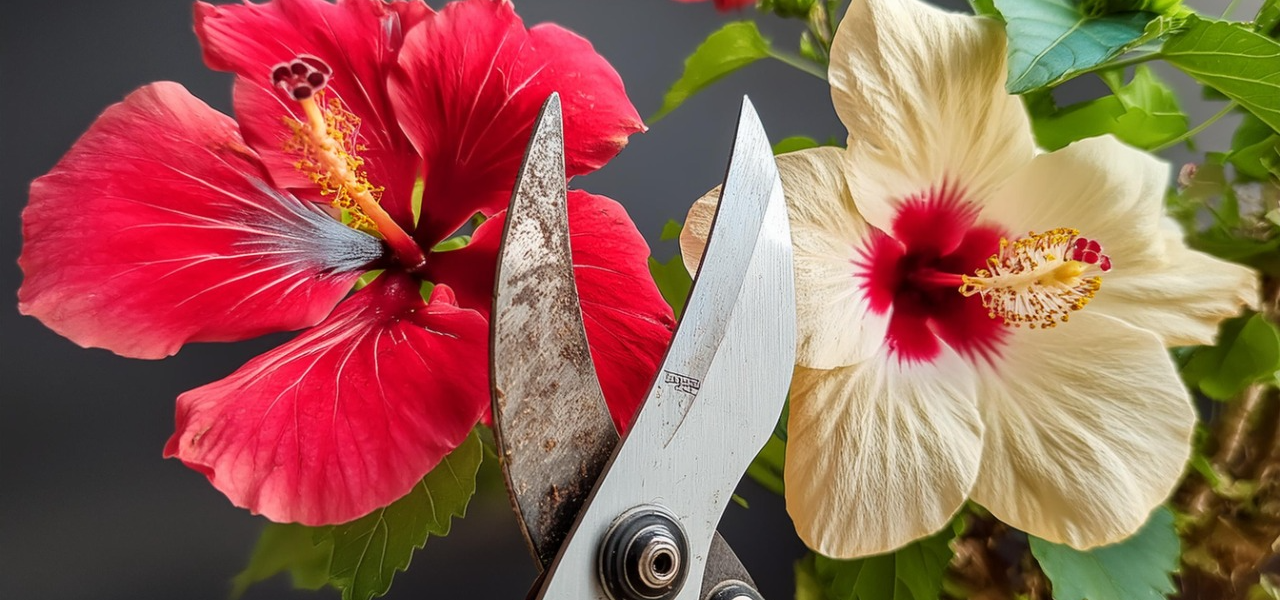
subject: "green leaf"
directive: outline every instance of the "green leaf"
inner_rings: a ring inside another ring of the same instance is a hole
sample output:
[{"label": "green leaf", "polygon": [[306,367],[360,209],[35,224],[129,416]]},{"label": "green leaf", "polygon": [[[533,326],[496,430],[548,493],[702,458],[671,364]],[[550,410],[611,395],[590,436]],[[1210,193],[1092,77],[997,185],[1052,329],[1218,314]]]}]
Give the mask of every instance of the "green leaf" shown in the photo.
[{"label": "green leaf", "polygon": [[936,600],[941,592],[946,568],[953,555],[950,543],[955,536],[955,529],[948,527],[941,532],[908,545],[895,552],[854,560],[837,560],[813,553],[796,564],[797,600]]},{"label": "green leaf", "polygon": [[816,140],[807,136],[792,136],[783,139],[773,145],[773,154],[778,155],[806,149],[816,148],[822,145]]},{"label": "green leaf", "polygon": [[706,38],[686,60],[683,74],[665,94],[662,106],[650,121],[657,121],[685,102],[688,98],[720,79],[756,61],[771,56],[771,48],[769,42],[762,35],[753,21],[738,21],[729,23]]},{"label": "green leaf", "polygon": [[1275,378],[1280,368],[1280,332],[1260,314],[1239,317],[1222,322],[1217,345],[1200,347],[1194,352],[1182,370],[1184,381],[1190,386],[1198,387],[1205,395],[1218,400],[1228,400],[1236,396],[1251,384],[1260,380]]},{"label": "green leaf", "polygon": [[784,462],[786,447],[786,443],[775,435],[770,438],[747,469],[746,474],[767,490],[779,495],[783,495],[785,490],[784,479]]},{"label": "green leaf", "polygon": [[1085,15],[1072,0],[995,0],[995,5],[1005,19],[1008,38],[1008,75],[1006,87],[1010,93],[1019,94],[1056,84],[1069,78],[1074,74],[1096,67],[1117,56],[1143,37],[1146,27],[1157,15],[1141,11],[1095,16]]},{"label": "green leaf", "polygon": [[313,539],[315,528],[295,524],[267,523],[254,549],[248,564],[234,579],[230,598],[237,599],[251,586],[286,571],[290,573],[295,588],[315,590],[323,587],[329,582],[328,569],[332,548],[325,543],[317,544]]},{"label": "green leaf", "polygon": [[683,228],[682,224],[670,218],[664,225],[660,235],[660,240],[665,241],[678,240]]},{"label": "green leaf", "polygon": [[1232,141],[1232,150],[1226,158],[1235,168],[1238,179],[1251,180],[1268,180],[1271,176],[1271,172],[1280,162],[1280,135],[1274,130],[1251,113],[1247,113],[1234,133]]},{"label": "green leaf", "polygon": [[463,248],[469,244],[471,240],[471,235],[459,235],[442,241],[432,248],[432,252],[446,252]]},{"label": "green leaf", "polygon": [[678,253],[665,263],[651,257],[649,259],[649,270],[658,288],[664,299],[672,308],[676,319],[680,318],[692,284],[692,278],[686,268],[680,255]]},{"label": "green leaf", "polygon": [[1084,551],[1029,536],[1031,551],[1050,580],[1055,600],[1162,600],[1176,589],[1170,575],[1179,565],[1180,543],[1174,525],[1173,513],[1162,506],[1152,514],[1148,521],[1137,533],[1120,543]]},{"label": "green leaf", "polygon": [[1177,11],[1181,8],[1182,0],[1082,0],[1080,3],[1082,12],[1092,15],[1101,15],[1132,11],[1147,11],[1162,14]]},{"label": "green leaf", "polygon": [[1198,81],[1217,90],[1238,103],[1275,130],[1280,130],[1280,43],[1255,32],[1247,24],[1213,21],[1190,17],[1187,29],[1171,37],[1164,45],[1162,53],[1165,60]]},{"label": "green leaf", "polygon": [[1048,91],[1025,96],[1033,118],[1032,125],[1039,145],[1047,150],[1055,150],[1081,139],[1111,133],[1128,144],[1144,149],[1155,148],[1186,133],[1188,129],[1188,119],[1181,109],[1175,92],[1147,66],[1141,65],[1135,69],[1134,78],[1127,84],[1122,84],[1123,73],[1119,70],[1106,71],[1098,74],[1112,90],[1112,95],[1058,109],[1054,104]]},{"label": "green leaf", "polygon": [[[692,278],[685,266],[679,253],[664,263],[652,257],[649,258],[649,270],[658,288],[664,299],[672,308],[676,318],[680,317],[692,285]],[[682,229],[682,225],[674,220],[668,220],[660,235],[660,239],[664,241],[679,239]]]},{"label": "green leaf", "polygon": [[354,290],[358,290],[370,284],[381,275],[385,271],[382,269],[377,269],[375,270],[369,271],[361,275],[357,280],[353,287]]},{"label": "green leaf", "polygon": [[994,0],[969,0],[969,4],[975,15],[989,17],[997,19],[1002,19],[1000,13],[996,8]]},{"label": "green leaf", "polygon": [[482,443],[477,433],[473,431],[463,443],[441,461],[409,494],[386,507],[350,523],[322,529],[316,532],[315,541],[332,543],[333,552],[328,575],[333,584],[341,589],[344,600],[366,600],[386,593],[396,572],[407,568],[414,550],[423,546],[430,535],[448,535],[453,517],[462,517],[475,489],[476,474],[483,457]]},{"label": "green leaf", "polygon": [[1277,33],[1276,29],[1280,22],[1280,0],[1266,0],[1260,8],[1258,13],[1254,20],[1254,25],[1259,32],[1270,37],[1275,37]]}]

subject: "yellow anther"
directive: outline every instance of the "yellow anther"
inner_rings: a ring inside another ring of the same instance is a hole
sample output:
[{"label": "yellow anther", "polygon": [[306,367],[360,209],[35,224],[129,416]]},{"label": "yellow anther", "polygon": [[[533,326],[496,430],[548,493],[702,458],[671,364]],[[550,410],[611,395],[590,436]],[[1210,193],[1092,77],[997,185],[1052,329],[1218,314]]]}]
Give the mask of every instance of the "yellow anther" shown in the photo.
[{"label": "yellow anther", "polygon": [[973,276],[963,276],[959,292],[966,296],[979,295],[991,318],[999,317],[1008,325],[1017,327],[1026,324],[1030,328],[1053,328],[1059,322],[1067,322],[1070,312],[1083,309],[1101,288],[1101,277],[1093,272],[1105,272],[1111,269],[1110,258],[1101,253],[1101,246],[1095,241],[1080,237],[1078,229],[1060,228],[1040,233],[1031,232],[1026,236],[1013,241],[1001,239],[998,252],[987,260],[988,269],[978,269]]},{"label": "yellow anther", "polygon": [[379,205],[382,188],[372,185],[363,169],[364,161],[358,154],[366,149],[356,141],[360,119],[347,111],[336,98],[322,106],[324,92],[317,92],[314,96],[298,100],[306,117],[306,122],[287,119],[294,135],[286,144],[285,150],[301,155],[295,166],[309,177],[320,189],[321,194],[332,197],[329,203],[345,212],[352,227],[373,231],[380,231],[377,213],[384,213]]}]

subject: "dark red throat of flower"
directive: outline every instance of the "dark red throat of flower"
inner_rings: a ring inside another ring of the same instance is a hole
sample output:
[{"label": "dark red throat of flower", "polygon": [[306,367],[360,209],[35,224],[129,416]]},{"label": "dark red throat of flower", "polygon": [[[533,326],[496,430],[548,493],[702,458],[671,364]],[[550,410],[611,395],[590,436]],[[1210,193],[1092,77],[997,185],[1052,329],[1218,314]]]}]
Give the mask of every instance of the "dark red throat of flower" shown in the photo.
[{"label": "dark red throat of flower", "polygon": [[873,313],[890,316],[885,340],[891,353],[908,362],[931,362],[941,354],[944,344],[966,357],[992,360],[998,356],[1012,327],[1050,328],[1068,320],[1070,313],[1085,307],[1101,286],[1100,273],[1111,270],[1111,261],[1097,241],[1079,236],[1081,232],[1063,227],[1010,240],[1002,228],[977,222],[979,208],[963,198],[964,190],[945,184],[907,198],[900,204],[890,232],[876,231],[855,259],[855,277],[861,279]]}]

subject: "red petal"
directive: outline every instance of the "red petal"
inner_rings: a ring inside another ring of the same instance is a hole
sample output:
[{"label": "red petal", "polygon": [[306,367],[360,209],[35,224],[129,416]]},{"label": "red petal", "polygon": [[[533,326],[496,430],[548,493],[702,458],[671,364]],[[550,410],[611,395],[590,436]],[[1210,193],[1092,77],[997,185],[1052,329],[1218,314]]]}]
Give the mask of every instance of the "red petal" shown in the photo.
[{"label": "red petal", "polygon": [[403,127],[424,160],[426,186],[418,238],[427,248],[452,233],[477,211],[489,215],[505,208],[539,108],[553,91],[560,92],[564,115],[567,169],[569,177],[598,169],[622,149],[629,135],[645,128],[627,96],[620,77],[586,40],[558,26],[546,24],[527,30],[507,0],[463,0],[451,3],[408,34],[391,82],[392,97]]},{"label": "red petal", "polygon": [[419,160],[395,120],[385,82],[407,31],[432,13],[421,1],[386,3],[379,0],[341,0],[337,5],[323,0],[276,0],[268,3],[216,6],[197,2],[195,9],[195,27],[202,44],[206,63],[212,68],[236,73],[235,108],[246,139],[262,156],[278,186],[294,189],[315,189],[309,177],[294,167],[299,157],[283,148],[292,133],[284,119],[304,120],[300,106],[270,82],[272,68],[303,53],[318,57],[334,70],[324,95],[339,99],[345,108],[361,120],[360,141],[368,149],[361,153],[371,183],[385,188],[380,203],[406,230],[412,227],[411,196]]},{"label": "red petal", "polygon": [[310,204],[267,188],[261,163],[239,138],[234,122],[205,105],[176,83],[157,83],[139,90],[105,112],[50,173],[32,183],[30,204],[23,215],[25,244],[19,262],[27,278],[19,291],[20,309],[82,346],[102,347],[131,357],[158,358],[175,353],[184,342],[195,341],[231,341],[310,325],[322,320],[349,290],[360,269],[383,255],[379,241],[343,225]]},{"label": "red petal", "polygon": [[319,525],[351,521],[403,496],[471,431],[488,404],[486,320],[474,311],[458,308],[448,287],[436,286],[429,303],[422,302],[416,280],[388,273],[344,302],[329,319],[290,342],[256,358],[225,379],[185,393],[178,400],[176,431],[164,451],[205,474],[235,504],[276,521]]},{"label": "red petal", "polygon": [[[621,205],[610,199],[571,189],[568,197],[569,221],[573,259],[586,332],[604,395],[619,430],[625,430],[649,387],[664,356],[674,325],[673,313],[658,291],[646,266],[650,250]],[[432,277],[457,289],[460,304],[488,313],[492,304],[493,274],[505,216],[503,211],[479,226],[468,247],[431,256]]]}]

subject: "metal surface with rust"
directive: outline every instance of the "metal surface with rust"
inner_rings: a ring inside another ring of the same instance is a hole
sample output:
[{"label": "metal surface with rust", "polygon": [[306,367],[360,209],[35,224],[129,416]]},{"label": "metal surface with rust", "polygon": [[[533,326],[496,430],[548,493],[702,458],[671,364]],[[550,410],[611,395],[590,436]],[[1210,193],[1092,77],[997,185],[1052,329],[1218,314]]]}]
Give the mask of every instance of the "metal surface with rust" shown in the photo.
[{"label": "metal surface with rust", "polygon": [[545,103],[528,148],[508,214],[497,274],[491,336],[494,428],[512,501],[532,551],[542,569],[551,561],[619,439],[600,390],[583,327],[571,261],[566,202],[566,185],[560,99],[554,94]]},{"label": "metal surface with rust", "polygon": [[[629,509],[642,504],[660,505],[675,515],[685,529],[690,547],[688,582],[701,581],[708,566],[716,526],[742,473],[773,430],[789,385],[795,350],[795,308],[790,235],[781,186],[768,140],[749,101],[744,101],[722,199],[692,293],[659,374],[627,437],[615,452],[533,597],[544,599],[604,599],[597,568],[597,549],[612,521]],[[685,585],[676,599],[693,600],[700,597],[699,585]],[[716,572],[730,565],[711,561]]]}]

